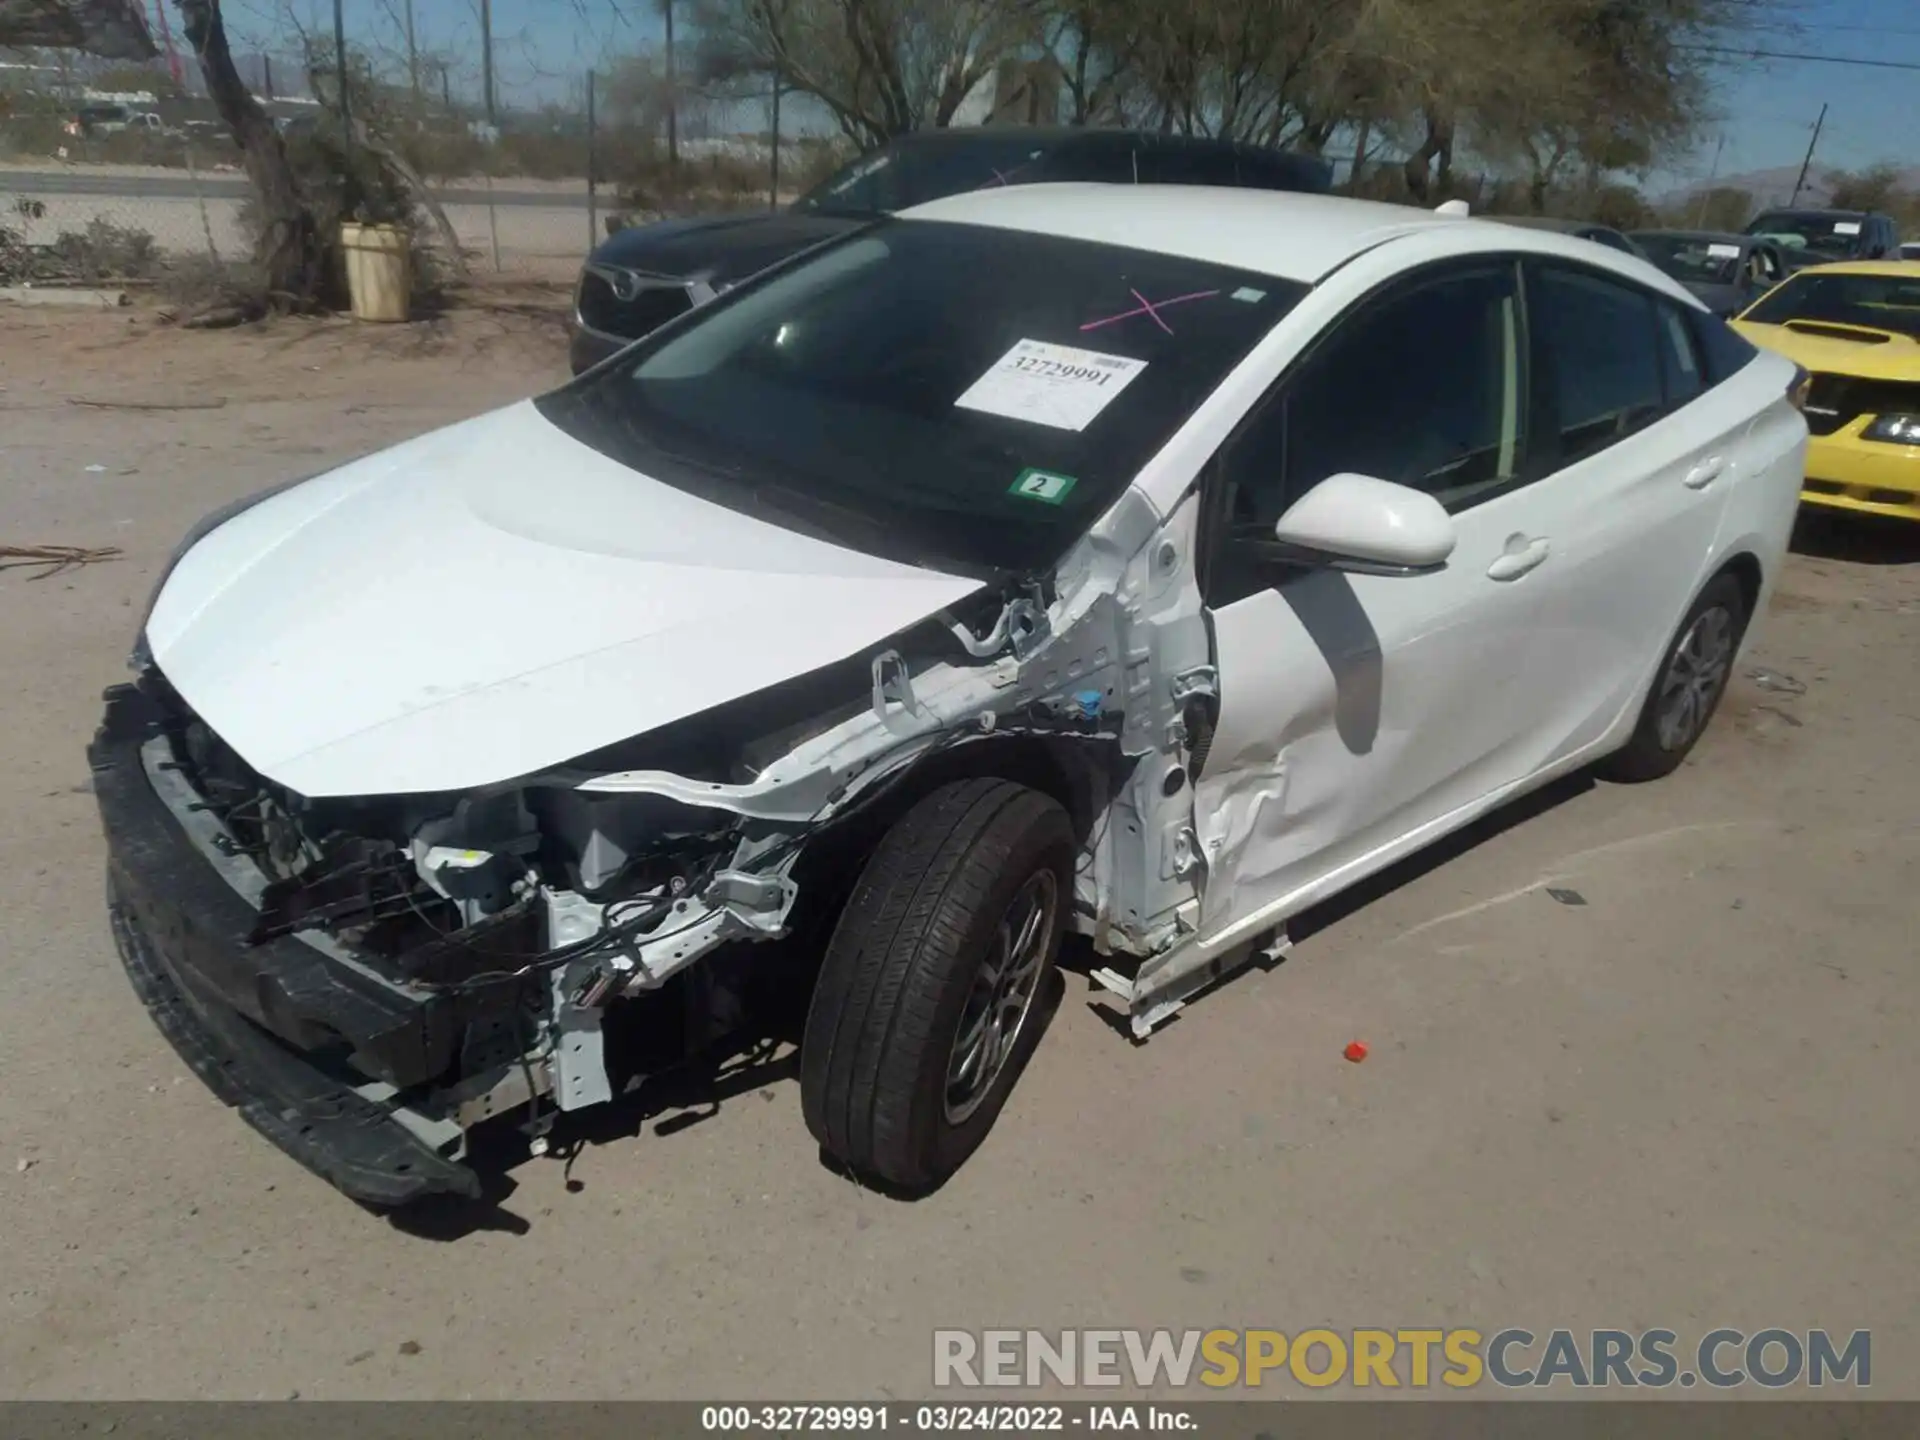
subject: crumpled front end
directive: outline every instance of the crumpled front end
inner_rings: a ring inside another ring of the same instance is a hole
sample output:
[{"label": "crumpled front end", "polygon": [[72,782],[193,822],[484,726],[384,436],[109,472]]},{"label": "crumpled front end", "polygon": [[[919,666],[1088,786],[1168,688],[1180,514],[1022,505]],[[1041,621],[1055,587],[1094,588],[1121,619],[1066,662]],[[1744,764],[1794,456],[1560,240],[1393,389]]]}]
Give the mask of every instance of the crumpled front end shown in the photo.
[{"label": "crumpled front end", "polygon": [[[1036,785],[1065,803],[1081,836],[1071,924],[1106,954],[1160,955],[1192,934],[1203,867],[1190,826],[1195,709],[1212,691],[1208,640],[1187,564],[1191,514],[1167,524],[1132,492],[1048,576],[1010,579],[848,656],[534,773],[460,790],[305,796],[251,768],[149,660],[136,685],[115,688],[91,752],[110,852],[110,909],[127,968],[162,1029],[212,1087],[274,1142],[363,1202],[392,1205],[438,1191],[478,1193],[464,1160],[467,1131],[493,1116],[514,1115],[540,1148],[555,1114],[610,1101],[641,1077],[694,1055],[740,1018],[756,965],[800,961],[802,946],[766,946],[831,918],[878,834],[919,795],[958,776],[988,774]],[[661,1019],[643,1055],[615,1054],[634,1012]]]}]

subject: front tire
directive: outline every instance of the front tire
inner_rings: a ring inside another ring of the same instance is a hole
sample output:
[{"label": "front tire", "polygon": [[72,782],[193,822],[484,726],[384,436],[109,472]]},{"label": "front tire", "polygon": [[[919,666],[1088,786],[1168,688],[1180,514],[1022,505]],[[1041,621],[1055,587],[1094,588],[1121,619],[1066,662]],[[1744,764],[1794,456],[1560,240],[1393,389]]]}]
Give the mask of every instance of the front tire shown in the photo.
[{"label": "front tire", "polygon": [[1664,655],[1634,731],[1626,746],[1602,763],[1598,770],[1606,778],[1629,783],[1662,778],[1678,768],[1702,735],[1724,695],[1749,617],[1744,590],[1734,576],[1723,573],[1712,580],[1695,600]]},{"label": "front tire", "polygon": [[1070,901],[1075,840],[1068,817],[1057,801],[1011,781],[987,778],[952,783],[931,793],[893,825],[870,856],[834,930],[810,1007],[801,1050],[801,1100],[808,1128],[825,1150],[860,1175],[908,1192],[926,1192],[947,1180],[985,1138],[1039,1038],[1058,947]]}]

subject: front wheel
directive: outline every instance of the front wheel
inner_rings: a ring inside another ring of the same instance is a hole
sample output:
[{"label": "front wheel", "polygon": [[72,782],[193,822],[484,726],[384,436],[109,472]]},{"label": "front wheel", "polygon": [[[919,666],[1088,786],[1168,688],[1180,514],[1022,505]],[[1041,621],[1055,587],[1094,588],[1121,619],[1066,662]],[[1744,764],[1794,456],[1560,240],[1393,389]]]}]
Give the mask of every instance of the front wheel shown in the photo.
[{"label": "front wheel", "polygon": [[948,1179],[985,1138],[1038,1039],[1071,891],[1075,839],[1065,811],[1049,797],[1013,782],[987,778],[952,783],[931,793],[893,825],[870,856],[835,929],[811,1003],[800,1054],[802,1103],[808,1127],[825,1150],[861,1175],[909,1191],[927,1191]]},{"label": "front wheel", "polygon": [[1748,620],[1745,593],[1735,577],[1722,573],[1705,587],[1683,620],[1664,657],[1630,741],[1598,768],[1606,778],[1632,782],[1660,778],[1677,769],[1702,735],[1725,692]]}]

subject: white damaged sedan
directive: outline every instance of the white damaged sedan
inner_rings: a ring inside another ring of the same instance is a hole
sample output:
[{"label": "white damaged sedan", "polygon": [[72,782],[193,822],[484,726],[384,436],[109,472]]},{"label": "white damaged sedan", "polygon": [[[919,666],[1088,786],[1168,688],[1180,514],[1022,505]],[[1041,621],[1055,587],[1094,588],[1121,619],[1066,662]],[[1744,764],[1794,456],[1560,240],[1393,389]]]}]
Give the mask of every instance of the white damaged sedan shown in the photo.
[{"label": "white damaged sedan", "polygon": [[290,1154],[367,1204],[480,1191],[465,1136],[489,1116],[519,1116],[540,1149],[555,1114],[598,1104],[731,1032],[758,983],[811,987],[799,1064],[804,1118],[826,1152],[868,1178],[916,1192],[942,1183],[986,1136],[1045,1026],[1063,935],[1090,940],[1094,978],[1142,1035],[1258,948],[1277,951],[1293,914],[1551,778],[1596,762],[1625,779],[1666,774],[1700,738],[1779,570],[1802,479],[1801,375],[1743,342],[1652,266],[1557,234],[1322,196],[1076,184],[977,191],[875,223],[747,283],[552,392],[211,515],[171,561],[90,752],[109,848],[109,914],[129,975],[163,1031],[215,1091]]}]

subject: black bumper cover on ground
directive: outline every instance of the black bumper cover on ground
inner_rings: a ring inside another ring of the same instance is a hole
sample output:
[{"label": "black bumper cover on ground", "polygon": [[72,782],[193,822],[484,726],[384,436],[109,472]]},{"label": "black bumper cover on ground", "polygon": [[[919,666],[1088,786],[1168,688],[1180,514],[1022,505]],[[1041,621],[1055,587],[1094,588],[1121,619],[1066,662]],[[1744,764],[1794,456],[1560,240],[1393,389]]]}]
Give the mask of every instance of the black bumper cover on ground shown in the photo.
[{"label": "black bumper cover on ground", "polygon": [[108,690],[106,715],[89,751],[108,849],[108,909],[114,937],[132,984],[165,1037],[216,1095],[271,1142],[359,1202],[390,1207],[441,1192],[477,1198],[482,1190],[474,1171],[437,1153],[377,1105],[301,1053],[325,1048],[359,1056],[362,1066],[399,1085],[417,1083],[444,1065],[461,1016],[450,1012],[450,996],[400,994],[291,938],[248,946],[253,911],[198,851],[150,785],[139,752],[162,718],[157,703],[131,686]]}]

